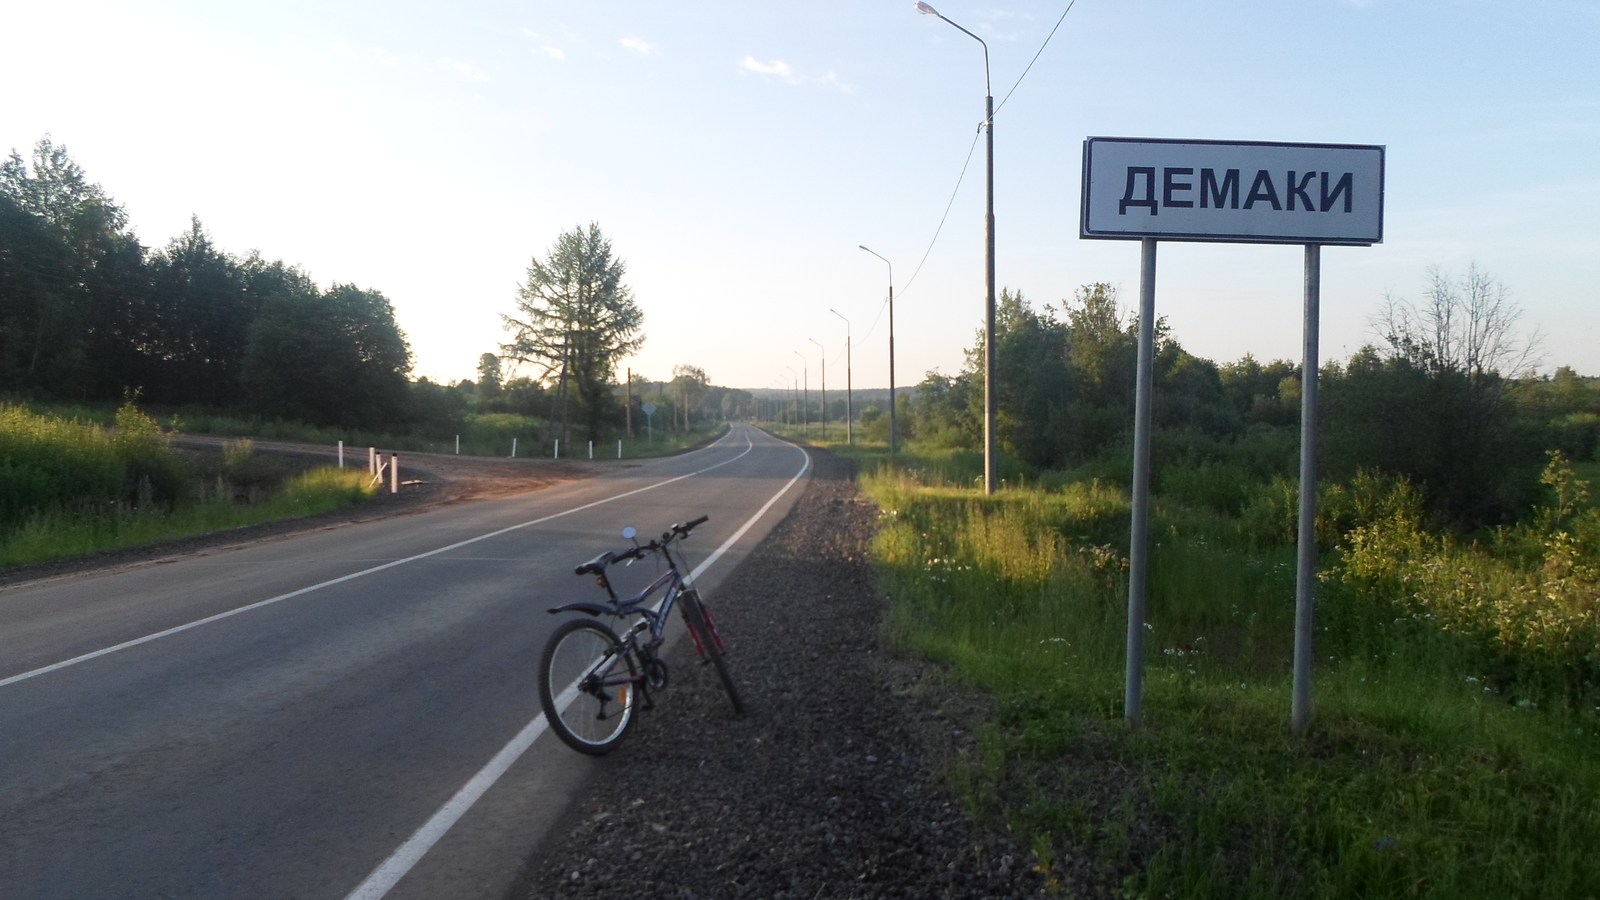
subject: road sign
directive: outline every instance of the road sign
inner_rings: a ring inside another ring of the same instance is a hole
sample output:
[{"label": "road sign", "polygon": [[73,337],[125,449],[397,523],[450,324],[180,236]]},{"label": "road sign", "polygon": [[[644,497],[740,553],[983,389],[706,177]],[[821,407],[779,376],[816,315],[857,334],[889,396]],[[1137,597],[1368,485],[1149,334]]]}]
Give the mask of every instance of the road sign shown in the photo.
[{"label": "road sign", "polygon": [[1083,144],[1080,238],[1141,241],[1140,305],[1136,376],[1124,716],[1137,723],[1141,717],[1147,576],[1155,306],[1156,251],[1159,240],[1303,244],[1305,256],[1303,348],[1302,358],[1299,522],[1291,727],[1299,735],[1309,726],[1316,559],[1315,537],[1321,249],[1323,244],[1365,246],[1383,241],[1384,146],[1368,145],[1216,141],[1090,137]]},{"label": "road sign", "polygon": [[642,405],[641,409],[648,417],[653,415],[657,408],[652,402],[647,402]]},{"label": "road sign", "polygon": [[1084,143],[1080,237],[1098,239],[1137,239],[1269,243],[1368,245],[1383,241],[1384,146],[1364,145],[1090,137]]}]

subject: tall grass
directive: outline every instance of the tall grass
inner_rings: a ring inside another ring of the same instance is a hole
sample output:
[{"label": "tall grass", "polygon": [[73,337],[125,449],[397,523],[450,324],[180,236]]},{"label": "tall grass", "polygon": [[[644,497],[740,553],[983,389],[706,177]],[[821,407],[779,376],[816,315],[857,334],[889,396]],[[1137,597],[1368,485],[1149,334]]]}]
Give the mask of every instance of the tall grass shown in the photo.
[{"label": "tall grass", "polygon": [[[38,413],[21,406],[0,405],[0,566],[73,555],[325,511],[371,495],[366,476],[354,471],[315,470],[290,478],[261,503],[234,505],[231,495],[200,498],[193,470],[169,447],[169,437],[155,421],[128,402],[115,412],[113,429],[96,422]],[[231,441],[224,448],[224,469],[242,477],[251,469],[252,445],[249,440]]]},{"label": "tall grass", "polygon": [[216,497],[168,509],[115,506],[95,511],[52,509],[39,511],[18,528],[0,534],[0,566],[20,564],[229,529],[264,522],[304,516],[340,508],[370,497],[374,491],[369,474],[324,466],[293,477],[268,499],[252,505],[236,505],[227,497]]},{"label": "tall grass", "polygon": [[[1132,897],[1587,897],[1600,887],[1600,719],[1590,704],[1510,693],[1483,670],[1481,648],[1410,608],[1403,597],[1339,575],[1340,556],[1331,547],[1319,602],[1314,731],[1302,741],[1288,735],[1295,551],[1265,527],[1275,515],[1234,516],[1273,491],[1270,482],[1222,493],[1205,484],[1217,471],[1169,486],[1154,510],[1143,727],[1130,730],[1121,719],[1128,500],[1121,486],[1050,476],[988,497],[972,487],[959,454],[903,454],[897,465],[860,450],[863,488],[883,509],[876,547],[882,584],[892,598],[889,640],[949,665],[952,677],[995,694],[998,713],[980,737],[980,752],[954,772],[973,815],[995,819],[1032,841],[1040,870],[1053,880],[1059,859],[1089,855],[1097,892]],[[1368,527],[1406,506],[1403,487],[1374,480],[1330,501],[1331,529]]]},{"label": "tall grass", "polygon": [[115,505],[168,508],[188,497],[189,485],[184,465],[170,450],[159,426],[130,403],[117,410],[114,430],[53,415],[39,415],[22,406],[0,405],[0,531],[16,527],[42,509],[97,509]]},{"label": "tall grass", "polygon": [[[515,443],[517,457],[552,457],[560,424],[542,418],[510,413],[469,413],[451,433],[422,433],[402,427],[385,430],[327,427],[226,411],[187,407],[162,409],[154,414],[170,431],[333,445],[342,440],[348,449],[371,446],[386,450],[455,454],[459,437],[459,453],[468,456],[510,457]],[[623,458],[657,456],[680,451],[724,430],[727,423],[703,424],[685,432],[661,426],[648,438],[642,422],[635,422],[636,437],[623,439]],[[114,425],[114,412],[110,407],[78,404],[30,404],[34,410],[59,420],[81,424]],[[562,447],[561,458],[587,458],[588,446],[581,427],[574,426],[570,444]],[[595,459],[616,459],[616,437],[595,442]]]}]

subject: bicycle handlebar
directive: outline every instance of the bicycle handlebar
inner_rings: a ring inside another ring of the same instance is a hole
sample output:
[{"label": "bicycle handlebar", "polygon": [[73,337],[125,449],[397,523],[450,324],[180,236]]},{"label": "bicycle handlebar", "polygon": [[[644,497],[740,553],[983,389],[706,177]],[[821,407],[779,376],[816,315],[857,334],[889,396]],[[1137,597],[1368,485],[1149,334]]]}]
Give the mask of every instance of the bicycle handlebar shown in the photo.
[{"label": "bicycle handlebar", "polygon": [[675,534],[680,538],[685,537],[695,528],[709,520],[709,515],[704,515],[689,522],[675,524],[671,526],[669,531],[663,534],[662,538],[663,542],[670,542]]},{"label": "bicycle handlebar", "polygon": [[693,529],[710,520],[707,514],[691,521],[672,525],[659,539],[618,552],[610,551],[576,568],[575,575],[602,574],[607,566],[615,562],[641,559],[648,554],[665,550],[670,543],[687,537]]}]

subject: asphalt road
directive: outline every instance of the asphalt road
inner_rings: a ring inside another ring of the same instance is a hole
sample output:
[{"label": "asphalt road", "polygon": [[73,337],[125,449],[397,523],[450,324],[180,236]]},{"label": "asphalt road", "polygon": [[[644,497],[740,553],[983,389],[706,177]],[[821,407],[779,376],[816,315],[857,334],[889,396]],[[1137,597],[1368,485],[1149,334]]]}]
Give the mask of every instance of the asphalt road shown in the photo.
[{"label": "asphalt road", "polygon": [[[591,777],[627,777],[568,749],[542,728],[533,663],[555,621],[546,606],[602,596],[590,580],[573,576],[572,566],[623,542],[618,532],[631,523],[645,535],[704,513],[712,518],[686,545],[691,566],[728,547],[697,579],[715,605],[717,583],[785,513],[803,487],[804,451],[737,424],[724,439],[703,450],[508,499],[470,503],[139,566],[0,589],[0,898],[321,898],[500,897],[575,789]],[[623,572],[640,587],[656,572],[648,561]],[[725,635],[734,648],[759,636]]]}]

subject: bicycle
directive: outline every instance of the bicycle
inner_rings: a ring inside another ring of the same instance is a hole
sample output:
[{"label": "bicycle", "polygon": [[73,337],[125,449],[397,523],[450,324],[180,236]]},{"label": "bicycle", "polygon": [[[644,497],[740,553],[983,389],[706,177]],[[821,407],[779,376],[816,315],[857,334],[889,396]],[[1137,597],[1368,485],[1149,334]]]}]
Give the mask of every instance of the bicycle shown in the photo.
[{"label": "bicycle", "polygon": [[[550,613],[583,612],[590,618],[576,618],[560,624],[546,643],[539,666],[539,696],[548,723],[565,744],[588,755],[603,755],[616,748],[632,724],[637,710],[654,708],[651,692],[666,688],[669,672],[659,653],[670,610],[680,603],[683,619],[699,657],[712,663],[737,715],[743,715],[744,707],[722,657],[726,647],[697,588],[685,586],[680,567],[682,549],[674,556],[670,545],[687,538],[692,530],[709,520],[707,515],[689,522],[674,525],[658,539],[620,552],[608,551],[574,569],[577,576],[592,574],[609,596],[610,604],[576,602],[546,610]],[[619,561],[630,565],[650,554],[665,558],[668,570],[632,598],[619,600],[605,570]],[[599,620],[602,615],[622,619],[636,615],[641,618],[622,637]],[[631,526],[622,530],[623,539],[634,540],[638,532]],[[664,595],[655,609],[649,601],[652,595],[664,589]]]}]

